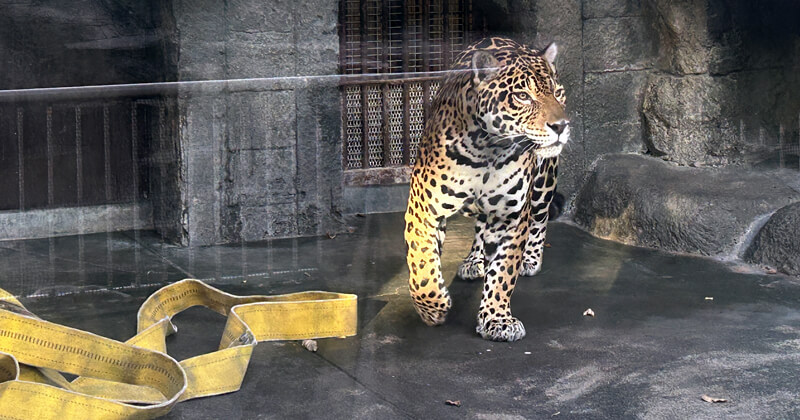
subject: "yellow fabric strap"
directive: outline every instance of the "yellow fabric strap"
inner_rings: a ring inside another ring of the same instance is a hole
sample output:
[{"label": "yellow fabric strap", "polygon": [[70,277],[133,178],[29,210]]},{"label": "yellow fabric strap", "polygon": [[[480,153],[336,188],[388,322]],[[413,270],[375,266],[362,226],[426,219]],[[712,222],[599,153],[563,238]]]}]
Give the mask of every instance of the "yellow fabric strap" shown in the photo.
[{"label": "yellow fabric strap", "polygon": [[[31,313],[12,295],[0,288],[0,419],[149,419],[166,414],[179,401],[231,392],[240,388],[253,348],[258,341],[303,339],[353,336],[356,332],[356,295],[314,291],[272,296],[236,296],[221,291],[197,280],[186,279],[162,288],[149,297],[139,309],[137,335],[123,343],[90,333],[41,320]],[[218,350],[179,362],[166,354],[165,337],[177,331],[171,321],[172,316],[190,307],[200,305],[227,316],[227,322]],[[79,375],[69,382],[60,372]]]}]

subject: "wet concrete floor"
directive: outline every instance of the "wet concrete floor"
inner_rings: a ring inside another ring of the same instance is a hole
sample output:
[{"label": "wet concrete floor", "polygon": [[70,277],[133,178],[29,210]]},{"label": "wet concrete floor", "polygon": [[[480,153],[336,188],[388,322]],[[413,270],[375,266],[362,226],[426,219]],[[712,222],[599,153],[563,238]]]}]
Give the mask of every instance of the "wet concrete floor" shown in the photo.
[{"label": "wet concrete floor", "polygon": [[[307,351],[297,342],[260,343],[256,348],[240,392],[180,403],[167,419],[340,418],[480,418],[503,419],[540,418],[800,418],[800,280],[757,272],[745,267],[702,258],[679,256],[602,241],[566,223],[551,223],[543,270],[536,277],[520,279],[512,301],[513,313],[525,323],[528,336],[518,343],[488,343],[473,332],[481,285],[453,280],[450,287],[455,306],[443,327],[425,327],[414,312],[407,291],[401,213],[352,218],[354,233],[333,237],[280,240],[255,244],[188,249],[166,245],[150,232],[128,232],[0,243],[0,286],[20,296],[28,308],[41,317],[124,341],[135,333],[135,311],[146,296],[161,285],[187,277],[199,278],[235,294],[272,294],[318,289],[359,294],[359,334],[353,338],[320,340],[317,353]],[[178,360],[215,349],[225,319],[207,310],[193,308],[175,317],[180,332],[168,339],[169,350]],[[452,280],[459,262],[469,249],[472,227],[468,218],[450,220],[443,261],[445,277]],[[708,404],[699,398],[704,394],[728,399],[727,403]],[[582,316],[586,308],[593,308],[596,317]],[[445,404],[446,400],[460,400],[460,408]]]}]

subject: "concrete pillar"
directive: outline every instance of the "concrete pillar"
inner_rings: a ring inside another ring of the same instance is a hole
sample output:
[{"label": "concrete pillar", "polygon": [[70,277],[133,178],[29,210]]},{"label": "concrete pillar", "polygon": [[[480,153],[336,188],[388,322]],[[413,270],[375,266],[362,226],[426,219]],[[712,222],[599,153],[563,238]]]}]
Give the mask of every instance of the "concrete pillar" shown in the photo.
[{"label": "concrete pillar", "polygon": [[[324,234],[340,230],[341,184],[341,155],[339,93],[335,86],[306,88],[269,87],[269,83],[260,83],[258,88],[211,94],[183,91],[178,95],[179,141],[181,153],[181,243],[192,245],[264,240],[270,238]],[[218,79],[279,78],[287,76],[333,75],[338,72],[338,2],[334,0],[295,1],[285,0],[267,2],[251,0],[222,2],[178,0],[175,5],[179,52],[178,71],[181,81]]]}]

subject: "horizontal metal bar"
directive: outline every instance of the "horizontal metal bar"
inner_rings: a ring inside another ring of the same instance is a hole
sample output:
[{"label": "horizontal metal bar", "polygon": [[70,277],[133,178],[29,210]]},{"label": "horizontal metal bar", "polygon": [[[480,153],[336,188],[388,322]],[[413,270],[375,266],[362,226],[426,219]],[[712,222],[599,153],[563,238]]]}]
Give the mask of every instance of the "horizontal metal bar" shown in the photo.
[{"label": "horizontal metal bar", "polygon": [[171,95],[209,95],[240,92],[257,91],[287,90],[314,87],[348,85],[370,83],[397,83],[437,79],[451,72],[461,72],[470,70],[447,70],[449,71],[415,72],[388,74],[326,75],[314,76],[297,76],[239,79],[145,83],[65,87],[0,90],[0,102],[8,102],[45,99],[52,100],[64,100],[107,97]]},{"label": "horizontal metal bar", "polygon": [[[410,82],[420,82],[438,80],[442,78],[444,74],[449,73],[448,71],[443,71],[439,72],[429,72],[425,73],[421,72],[415,74],[421,74],[424,76],[396,77],[392,74],[376,74],[376,76],[385,76],[383,77],[372,77],[342,81],[340,85],[345,86],[354,85],[377,84],[400,84]],[[429,75],[432,73],[442,73],[438,75]]]}]

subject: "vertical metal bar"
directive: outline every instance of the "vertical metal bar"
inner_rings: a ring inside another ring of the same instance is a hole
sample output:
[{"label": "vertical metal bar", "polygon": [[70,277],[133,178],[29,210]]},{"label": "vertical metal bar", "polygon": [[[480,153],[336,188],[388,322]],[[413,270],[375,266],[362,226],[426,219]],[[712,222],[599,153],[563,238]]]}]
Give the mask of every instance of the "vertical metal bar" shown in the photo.
[{"label": "vertical metal bar", "polygon": [[296,237],[292,239],[292,272],[299,275],[299,253],[298,240]]},{"label": "vertical metal bar", "polygon": [[784,168],[785,164],[785,152],[784,148],[785,148],[784,144],[785,140],[785,131],[782,122],[779,126],[779,150],[778,148],[779,156],[779,168]]},{"label": "vertical metal bar", "polygon": [[[430,45],[429,41],[430,33],[430,0],[422,0],[422,27],[423,31],[422,44],[422,60],[423,72],[427,72],[430,71]],[[425,123],[427,122],[430,105],[430,82],[426,81],[423,84],[423,115]]]},{"label": "vertical metal bar", "polygon": [[48,207],[52,207],[54,204],[54,170],[53,168],[54,164],[53,149],[52,126],[52,106],[48,106],[46,110],[46,132],[47,154],[47,169]]},{"label": "vertical metal bar", "polygon": [[[380,42],[382,47],[380,68],[382,73],[391,73],[390,58],[390,27],[389,23],[390,17],[390,0],[381,0],[381,15],[380,19],[382,36]],[[384,83],[381,87],[382,119],[381,124],[381,131],[383,143],[383,153],[382,166],[386,167],[390,165],[390,146],[389,109],[389,85]]]},{"label": "vertical metal bar", "polygon": [[462,48],[466,48],[467,46],[471,45],[473,41],[472,30],[473,25],[472,18],[472,0],[460,0],[461,11],[462,15],[462,34],[464,41]]},{"label": "vertical metal bar", "polygon": [[340,52],[339,57],[339,74],[345,74],[347,66],[346,65],[347,60],[346,49],[346,29],[347,31],[346,25],[347,21],[346,17],[347,5],[347,0],[339,0],[339,16],[337,28],[339,35],[339,48]]},{"label": "vertical metal bar", "polygon": [[[103,136],[104,158],[104,200],[106,205],[110,204],[111,198],[111,161],[109,119],[109,112],[108,103],[103,103]],[[113,266],[112,243],[111,224],[110,217],[106,216],[106,268],[107,283],[109,287],[113,285],[113,279],[111,267]]]},{"label": "vertical metal bar", "polygon": [[379,19],[381,26],[381,38],[378,42],[382,50],[380,55],[381,57],[381,61],[378,65],[379,73],[390,73],[390,27],[389,23],[390,15],[390,0],[381,0],[381,15]]},{"label": "vertical metal bar", "polygon": [[81,108],[79,105],[75,107],[75,131],[76,151],[76,192],[78,205],[81,205],[83,200],[83,192],[82,153],[82,138],[81,115]]},{"label": "vertical metal bar", "polygon": [[110,134],[109,108],[107,103],[103,103],[103,136],[104,158],[104,194],[106,203],[109,203],[111,196],[111,167]]},{"label": "vertical metal bar", "polygon": [[[367,94],[367,84],[362,84],[361,89],[362,133],[362,168],[365,169],[369,168],[369,150],[368,133],[367,108],[368,99]],[[368,72],[367,58],[368,56],[367,31],[367,0],[360,0],[360,12],[361,68],[362,75]]]},{"label": "vertical metal bar", "polygon": [[[134,259],[135,267],[140,267],[140,233],[138,223],[139,217],[139,178],[138,145],[138,125],[137,104],[134,99],[131,103],[131,133],[132,145],[131,149],[132,163],[132,179],[133,197],[134,205],[133,210],[134,242]],[[134,284],[138,287],[141,283],[141,272],[137,269],[135,272]]]},{"label": "vertical metal bar", "polygon": [[17,125],[17,136],[18,158],[18,177],[19,199],[19,209],[24,211],[25,207],[24,162],[24,133],[23,129],[24,119],[24,112],[22,107],[17,107],[17,117],[16,121]]},{"label": "vertical metal bar", "polygon": [[[347,66],[346,65],[347,56],[346,39],[347,30],[346,26],[347,22],[346,16],[347,10],[347,0],[339,0],[339,7],[338,31],[339,35],[339,58],[340,74],[345,74]],[[342,146],[342,165],[345,170],[348,164],[348,148],[347,123],[348,117],[346,103],[346,88],[340,86],[340,113],[342,120],[342,128],[341,132]]]},{"label": "vertical metal bar", "polygon": [[[239,263],[241,267],[242,284],[246,284],[248,277],[249,272],[248,268],[247,259],[247,249],[245,239],[245,233],[241,232],[239,233],[240,239],[240,261]],[[242,212],[239,212],[239,222],[240,226],[246,226]],[[267,209],[269,206],[267,204]]]},{"label": "vertical metal bar", "polygon": [[[76,192],[78,207],[83,203],[83,176],[82,135],[81,108],[79,104],[75,108],[75,118],[76,158]],[[79,209],[79,215],[78,230],[79,234],[78,239],[78,258],[79,262],[78,267],[81,284],[84,284],[86,279],[86,272],[84,266],[85,243],[84,232],[84,216],[83,209]]]},{"label": "vertical metal bar", "polygon": [[134,208],[134,214],[138,213],[139,190],[139,185],[138,138],[138,117],[136,100],[131,101],[131,149],[132,171],[132,181]]},{"label": "vertical metal bar", "polygon": [[441,10],[442,18],[442,30],[443,34],[442,47],[442,68],[439,70],[445,70],[450,68],[451,58],[451,47],[449,5],[450,0],[442,0],[442,6]]},{"label": "vertical metal bar", "polygon": [[[54,176],[53,163],[52,114],[52,106],[48,106],[46,110],[46,131],[47,157],[48,207],[53,207],[54,203]],[[49,280],[48,285],[55,286],[55,261],[56,257],[54,236],[50,235],[48,238],[48,249],[49,265],[48,274]],[[49,232],[53,232],[53,219],[48,217]]]},{"label": "vertical metal bar", "polygon": [[[160,173],[159,179],[160,183],[160,194],[163,196],[158,199],[163,200],[167,199],[164,195],[166,191],[167,167],[168,161],[171,157],[168,153],[165,140],[164,124],[165,118],[165,108],[162,102],[157,103],[157,119],[158,153],[158,162]],[[162,249],[166,241],[166,234],[164,226],[166,218],[162,209],[162,213],[159,217],[161,227],[160,231],[161,239],[160,245]],[[166,280],[167,269],[163,270],[164,276],[163,280]],[[163,266],[166,268],[166,261]],[[165,206],[158,206],[163,208]]]},{"label": "vertical metal bar", "polygon": [[[159,200],[165,200],[169,198],[164,196],[167,190],[166,185],[168,163],[175,159],[171,145],[167,145],[166,132],[166,110],[165,103],[160,100],[157,103],[157,110],[158,114],[157,119],[158,141],[160,176],[160,193],[162,196]],[[169,222],[166,222],[166,216],[163,210],[161,216],[159,217],[162,228],[160,229],[161,239],[159,246],[162,254],[166,243],[166,229],[173,227],[171,226],[164,226]],[[161,282],[166,282],[168,279],[168,268],[169,262],[163,258]],[[161,205],[162,208],[166,206]]]},{"label": "vertical metal bar", "polygon": [[[403,92],[402,102],[403,112],[403,143],[402,148],[403,158],[403,164],[407,166],[410,162],[410,108],[409,87],[408,82],[403,82],[402,86]],[[402,61],[403,71],[406,75],[409,71],[409,44],[410,40],[408,22],[408,0],[402,0],[402,5],[403,11],[401,15],[401,26],[403,35],[402,46]]]}]

